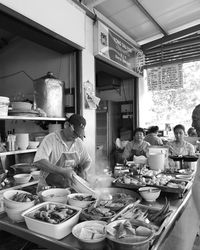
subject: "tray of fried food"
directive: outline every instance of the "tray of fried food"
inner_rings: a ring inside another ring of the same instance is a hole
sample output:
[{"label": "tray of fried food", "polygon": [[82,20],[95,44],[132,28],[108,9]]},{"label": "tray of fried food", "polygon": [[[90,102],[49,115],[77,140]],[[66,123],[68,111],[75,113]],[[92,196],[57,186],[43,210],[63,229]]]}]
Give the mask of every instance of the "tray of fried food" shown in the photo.
[{"label": "tray of fried food", "polygon": [[172,211],[170,208],[170,203],[166,197],[165,199],[165,204],[160,208],[138,204],[135,206],[131,207],[123,213],[122,212],[118,218],[119,219],[130,219],[133,221],[140,222],[141,224],[145,223],[145,224],[149,225],[149,227],[155,230],[156,234],[160,234],[169,218],[172,213]]}]

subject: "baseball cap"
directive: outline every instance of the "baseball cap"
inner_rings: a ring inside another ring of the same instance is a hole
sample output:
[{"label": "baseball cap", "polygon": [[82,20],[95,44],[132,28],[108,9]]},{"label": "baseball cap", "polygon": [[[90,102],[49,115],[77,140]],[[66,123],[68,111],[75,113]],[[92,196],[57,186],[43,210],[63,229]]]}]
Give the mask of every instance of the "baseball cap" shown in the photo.
[{"label": "baseball cap", "polygon": [[69,117],[68,122],[72,125],[73,125],[75,133],[78,134],[76,135],[82,139],[84,136],[85,138],[85,133],[84,129],[86,125],[86,121],[84,117],[78,114],[73,114],[73,115]]}]

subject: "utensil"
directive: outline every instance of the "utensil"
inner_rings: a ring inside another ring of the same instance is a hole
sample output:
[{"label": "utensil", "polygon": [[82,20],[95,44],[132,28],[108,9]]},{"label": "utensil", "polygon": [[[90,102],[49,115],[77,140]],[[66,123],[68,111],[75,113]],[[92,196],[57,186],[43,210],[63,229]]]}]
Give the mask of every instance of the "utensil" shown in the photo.
[{"label": "utensil", "polygon": [[113,217],[110,219],[110,222],[112,222],[117,219],[120,215],[124,214],[127,210],[132,208],[139,204],[140,202],[140,200],[137,200],[136,202],[129,204],[126,206],[118,213]]}]

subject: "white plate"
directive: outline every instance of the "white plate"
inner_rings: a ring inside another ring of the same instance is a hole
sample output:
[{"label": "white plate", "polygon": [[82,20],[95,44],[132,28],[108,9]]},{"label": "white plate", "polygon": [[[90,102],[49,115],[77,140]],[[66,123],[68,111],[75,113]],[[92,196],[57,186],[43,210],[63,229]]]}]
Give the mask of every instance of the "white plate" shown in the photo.
[{"label": "white plate", "polygon": [[185,180],[190,180],[191,178],[191,176],[187,175],[176,175],[177,180],[178,179]]}]

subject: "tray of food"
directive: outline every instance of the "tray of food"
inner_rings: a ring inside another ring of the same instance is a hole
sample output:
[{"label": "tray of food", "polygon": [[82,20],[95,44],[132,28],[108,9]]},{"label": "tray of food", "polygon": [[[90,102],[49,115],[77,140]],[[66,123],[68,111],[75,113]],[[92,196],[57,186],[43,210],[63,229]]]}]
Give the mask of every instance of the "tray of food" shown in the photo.
[{"label": "tray of food", "polygon": [[148,206],[141,204],[137,204],[134,206],[132,206],[127,209],[122,213],[120,213],[118,217],[115,218],[117,219],[123,219],[130,220],[139,226],[144,226],[155,231],[155,235],[159,235],[161,233],[165,226],[169,221],[173,211],[170,207],[170,203],[166,197],[165,199],[165,204],[161,207],[160,208],[152,206]]},{"label": "tray of food", "polygon": [[79,217],[81,210],[82,209],[76,207],[54,202],[43,202],[29,209],[22,213],[23,218],[24,217],[27,227],[31,230],[40,234],[42,234],[57,239],[61,239],[71,233],[72,227],[76,224],[78,223]]},{"label": "tray of food", "polygon": [[82,210],[80,217],[81,220],[99,220],[108,221],[124,208],[126,206],[131,203],[142,200],[141,199],[139,195],[139,194],[133,191],[127,189],[117,188],[102,188],[97,191],[99,193],[97,201],[97,202],[90,204],[89,206]]},{"label": "tray of food", "polygon": [[163,192],[175,193],[182,194],[191,187],[192,183],[190,179],[184,178],[176,178],[176,176],[174,175],[170,175],[161,173],[157,175],[152,177],[136,176],[126,175],[122,177],[119,177],[112,182],[112,185],[116,187],[126,188],[130,189],[137,190],[141,187],[146,186],[158,187]]}]

